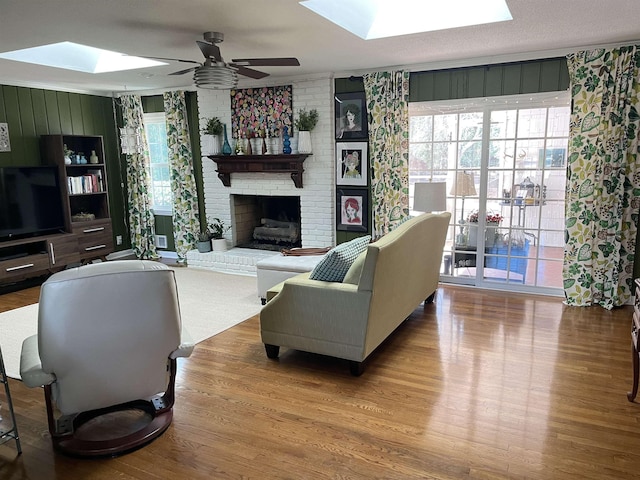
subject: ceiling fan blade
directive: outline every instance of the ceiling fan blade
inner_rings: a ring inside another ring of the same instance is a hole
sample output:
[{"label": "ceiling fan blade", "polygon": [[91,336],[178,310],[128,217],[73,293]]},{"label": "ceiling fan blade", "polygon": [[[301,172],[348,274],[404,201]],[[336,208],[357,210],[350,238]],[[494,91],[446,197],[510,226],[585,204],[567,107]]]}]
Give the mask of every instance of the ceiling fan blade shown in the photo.
[{"label": "ceiling fan blade", "polygon": [[245,66],[299,66],[300,64],[297,58],[291,57],[283,57],[281,58],[265,58],[243,59],[234,59],[231,61],[238,65]]},{"label": "ceiling fan blade", "polygon": [[223,62],[221,55],[219,47],[217,45],[201,41],[197,41],[196,43],[205,57],[206,58],[211,58],[219,62]]},{"label": "ceiling fan blade", "polygon": [[200,64],[201,63],[196,61],[190,60],[179,59],[173,58],[160,57],[150,56],[143,56],[135,55],[141,58],[144,58],[154,60],[170,61],[186,63]]},{"label": "ceiling fan blade", "polygon": [[192,67],[187,69],[186,69],[171,73],[168,75],[180,75],[185,74],[194,70],[199,67]]},{"label": "ceiling fan blade", "polygon": [[228,64],[236,69],[237,69],[237,73],[254,79],[261,79],[270,75],[267,73],[252,69],[239,65],[232,63]]}]

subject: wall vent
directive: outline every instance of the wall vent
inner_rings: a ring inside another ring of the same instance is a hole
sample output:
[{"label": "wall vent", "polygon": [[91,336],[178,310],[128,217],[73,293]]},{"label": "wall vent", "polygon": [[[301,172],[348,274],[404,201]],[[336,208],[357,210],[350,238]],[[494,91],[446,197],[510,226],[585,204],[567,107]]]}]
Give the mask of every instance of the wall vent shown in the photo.
[{"label": "wall vent", "polygon": [[165,235],[155,235],[155,244],[157,248],[167,248],[167,236]]}]

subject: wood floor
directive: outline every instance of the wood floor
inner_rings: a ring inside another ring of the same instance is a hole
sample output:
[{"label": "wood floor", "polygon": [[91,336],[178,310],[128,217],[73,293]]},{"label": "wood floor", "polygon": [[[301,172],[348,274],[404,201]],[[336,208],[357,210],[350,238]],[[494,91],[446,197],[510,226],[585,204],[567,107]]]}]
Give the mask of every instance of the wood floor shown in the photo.
[{"label": "wood floor", "polygon": [[[260,341],[257,316],[196,346],[192,358],[180,359],[174,423],[162,437],[140,450],[115,459],[78,460],[54,454],[48,437],[42,390],[27,388],[17,380],[10,381],[24,453],[16,457],[13,442],[0,446],[0,479],[332,479],[626,479],[637,478],[640,470],[640,404],[627,402],[626,393],[631,387],[630,327],[632,308],[626,307],[610,312],[599,307],[581,308],[563,306],[561,299],[442,286],[433,305],[420,306],[374,354],[362,377],[351,377],[346,361],[282,349],[279,361],[267,360]],[[0,296],[0,311],[37,301],[38,288]]]}]

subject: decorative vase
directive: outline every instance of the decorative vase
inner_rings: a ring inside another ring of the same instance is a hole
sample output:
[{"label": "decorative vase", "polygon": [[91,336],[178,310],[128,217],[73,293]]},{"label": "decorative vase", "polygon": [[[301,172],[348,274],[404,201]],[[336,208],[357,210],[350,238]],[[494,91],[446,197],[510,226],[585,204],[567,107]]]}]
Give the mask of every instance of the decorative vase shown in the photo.
[{"label": "decorative vase", "polygon": [[64,161],[65,165],[69,165],[72,164],[72,161],[70,156],[66,155],[64,158]]},{"label": "decorative vase", "polygon": [[298,153],[303,154],[308,154],[312,152],[312,145],[311,140],[310,131],[298,131]]},{"label": "decorative vase", "polygon": [[96,154],[95,150],[92,150],[91,153],[89,161],[92,164],[97,164],[99,163],[99,159],[97,155]]},{"label": "decorative vase", "polygon": [[283,146],[282,153],[285,154],[291,154],[292,152],[290,139],[287,126],[285,126],[283,132]]},{"label": "decorative vase", "polygon": [[253,155],[262,155],[262,138],[258,137],[253,137],[252,139],[251,137],[252,149]]},{"label": "decorative vase", "polygon": [[262,151],[262,155],[268,154],[267,153],[268,151],[266,142],[266,138],[262,138],[262,148],[261,146]]},{"label": "decorative vase", "polygon": [[218,135],[203,134],[202,139],[202,152],[203,156],[214,155],[219,155],[220,151],[220,139]]},{"label": "decorative vase", "polygon": [[219,239],[212,239],[211,242],[211,246],[213,250],[214,251],[218,251],[218,252],[227,250],[226,240],[225,238],[221,238]]},{"label": "decorative vase", "polygon": [[222,150],[223,155],[231,155],[232,151],[231,145],[229,143],[227,135],[227,131],[226,124],[223,125],[224,131],[223,129],[224,140]]},{"label": "decorative vase", "polygon": [[211,241],[207,240],[208,241],[198,241],[196,245],[199,253],[206,253],[211,251],[212,246]]},{"label": "decorative vase", "polygon": [[221,147],[220,136],[218,135],[213,135],[212,137],[211,150],[211,154],[214,155],[219,155],[221,152]]}]

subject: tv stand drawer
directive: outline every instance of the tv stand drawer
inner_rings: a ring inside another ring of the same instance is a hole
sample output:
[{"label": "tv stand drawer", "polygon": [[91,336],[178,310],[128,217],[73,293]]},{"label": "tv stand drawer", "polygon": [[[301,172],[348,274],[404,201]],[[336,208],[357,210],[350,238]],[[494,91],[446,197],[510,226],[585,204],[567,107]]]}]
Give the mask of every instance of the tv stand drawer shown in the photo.
[{"label": "tv stand drawer", "polygon": [[81,259],[88,259],[101,257],[105,256],[113,251],[113,243],[111,222],[108,220],[89,222],[85,224],[73,224],[73,232],[77,237],[80,255]]},{"label": "tv stand drawer", "polygon": [[17,280],[34,276],[46,273],[50,267],[49,256],[45,250],[42,253],[26,255],[15,258],[8,259],[0,262],[0,280]]}]

